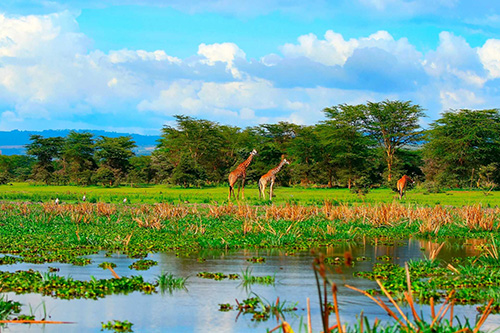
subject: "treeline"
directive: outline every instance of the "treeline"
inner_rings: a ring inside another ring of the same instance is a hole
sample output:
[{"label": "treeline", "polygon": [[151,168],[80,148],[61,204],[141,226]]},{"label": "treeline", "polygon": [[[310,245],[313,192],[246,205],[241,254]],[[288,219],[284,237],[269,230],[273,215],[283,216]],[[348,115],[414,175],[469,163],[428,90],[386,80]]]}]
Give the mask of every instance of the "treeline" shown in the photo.
[{"label": "treeline", "polygon": [[326,120],[311,126],[302,126],[285,122],[240,128],[185,116],[176,116],[176,126],[164,126],[157,147],[150,156],[135,156],[133,150],[135,144],[131,137],[124,136],[113,138],[103,136],[95,137],[89,133],[70,132],[66,137],[45,138],[34,134],[26,148],[27,156],[0,156],[0,181],[30,180],[52,184],[69,184],[86,185],[95,184],[114,185],[122,183],[167,183],[185,186],[217,185],[226,182],[228,173],[246,158],[252,149],[259,151],[247,171],[247,181],[256,182],[259,177],[278,164],[284,154],[292,163],[279,173],[278,179],[282,185],[302,185],[354,187],[360,189],[381,185],[392,186],[404,173],[421,181],[431,190],[443,187],[478,187],[491,189],[500,183],[500,115],[498,110],[454,110],[446,112],[425,131],[421,127],[424,115],[422,108],[407,101],[386,101],[356,105],[343,104],[323,109]]}]

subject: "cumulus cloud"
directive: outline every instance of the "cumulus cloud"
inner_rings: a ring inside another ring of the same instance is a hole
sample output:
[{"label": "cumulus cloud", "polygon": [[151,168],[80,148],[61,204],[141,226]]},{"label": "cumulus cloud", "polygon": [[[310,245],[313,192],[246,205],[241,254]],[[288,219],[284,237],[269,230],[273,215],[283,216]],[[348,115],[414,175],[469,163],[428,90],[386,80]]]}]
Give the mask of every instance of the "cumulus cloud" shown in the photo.
[{"label": "cumulus cloud", "polygon": [[230,71],[234,78],[241,78],[241,73],[234,66],[234,61],[239,58],[240,59],[245,59],[246,55],[236,44],[232,43],[218,43],[207,45],[203,43],[199,45],[198,54],[206,58],[201,62],[213,66],[218,62],[222,62],[226,64],[227,71]]},{"label": "cumulus cloud", "polygon": [[324,41],[312,34],[300,36],[297,44],[285,44],[282,49],[284,58],[273,55],[269,57],[263,57],[260,62],[251,62],[247,64],[242,64],[242,69],[248,73],[270,80],[281,87],[309,87],[322,86],[349,89],[363,89],[381,91],[411,91],[426,83],[427,78],[422,65],[422,54],[404,38],[396,40],[386,31],[379,31],[366,37],[346,41],[341,35],[332,31],[326,31]]},{"label": "cumulus cloud", "polygon": [[488,72],[490,78],[500,78],[500,39],[488,39],[485,43],[480,49],[479,47],[478,54],[480,59],[484,67]]},{"label": "cumulus cloud", "polygon": [[111,63],[129,63],[139,61],[167,61],[168,63],[179,64],[181,63],[181,59],[167,55],[164,50],[157,50],[152,52],[148,52],[143,50],[130,50],[124,49],[117,51],[110,51],[108,56]]},{"label": "cumulus cloud", "polygon": [[356,39],[345,40],[341,34],[328,30],[325,34],[325,40],[319,40],[316,35],[312,34],[304,35],[298,38],[298,44],[285,44],[282,49],[283,54],[288,57],[304,57],[327,66],[344,65],[348,58],[352,56],[355,50],[369,48],[377,48],[393,54],[403,61],[410,63],[418,61],[421,55],[405,38],[396,41],[387,31],[379,31],[367,37]]},{"label": "cumulus cloud", "polygon": [[3,126],[46,126],[54,128],[101,128],[105,122],[111,128],[159,128],[175,114],[184,114],[242,126],[253,125],[264,122],[291,121],[301,124],[313,124],[323,119],[322,108],[343,103],[356,104],[387,99],[411,100],[423,106],[434,117],[442,109],[467,107],[472,108],[491,107],[499,94],[500,70],[500,40],[490,39],[480,47],[471,47],[463,37],[447,32],[441,32],[438,47],[422,55],[406,38],[396,39],[386,31],[377,31],[366,36],[348,39],[329,29],[322,38],[312,34],[300,35],[295,43],[285,43],[278,53],[264,54],[260,58],[248,60],[244,50],[234,43],[199,44],[197,55],[182,59],[160,49],[152,51],[124,49],[105,52],[92,48],[92,41],[80,32],[73,13],[65,11],[56,14],[20,16],[0,15],[0,118]]},{"label": "cumulus cloud", "polygon": [[349,41],[345,41],[342,35],[329,30],[325,34],[325,40],[318,40],[317,36],[313,34],[303,35],[298,38],[298,44],[285,44],[282,48],[283,54],[287,57],[305,57],[317,62],[328,66],[339,65],[343,65],[347,59],[352,55],[354,49],[358,47],[359,43],[356,39],[350,39]]}]

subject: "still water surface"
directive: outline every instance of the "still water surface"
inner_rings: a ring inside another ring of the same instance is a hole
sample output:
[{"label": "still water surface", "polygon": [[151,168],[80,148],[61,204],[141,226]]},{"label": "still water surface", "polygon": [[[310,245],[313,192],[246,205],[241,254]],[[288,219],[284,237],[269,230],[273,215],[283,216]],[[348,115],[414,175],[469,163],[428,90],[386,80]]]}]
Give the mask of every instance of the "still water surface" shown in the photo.
[{"label": "still water surface", "polygon": [[[127,320],[133,323],[133,331],[139,332],[264,332],[277,326],[276,320],[272,318],[265,322],[254,322],[250,314],[237,316],[237,311],[219,312],[219,304],[224,303],[236,304],[236,299],[240,301],[256,295],[272,303],[278,298],[290,305],[296,304],[298,310],[292,313],[285,313],[285,318],[298,333],[307,317],[307,297],[311,302],[313,332],[322,331],[316,284],[311,264],[314,258],[309,251],[292,254],[277,250],[240,250],[235,251],[204,251],[176,257],[175,253],[159,253],[147,257],[159,263],[146,271],[135,271],[127,267],[136,260],[120,254],[105,257],[103,253],[91,256],[93,263],[83,267],[66,264],[21,264],[0,266],[1,270],[11,271],[33,269],[43,272],[48,271],[48,266],[61,268],[57,274],[87,281],[92,276],[99,278],[111,278],[110,272],[97,267],[102,262],[114,262],[117,266],[115,270],[119,276],[142,275],[146,281],[154,281],[162,271],[171,273],[176,277],[189,277],[185,290],[175,290],[171,293],[144,294],[136,292],[125,295],[110,295],[98,300],[61,300],[34,294],[18,295],[9,292],[7,297],[25,304],[22,313],[35,313],[37,320],[47,313],[51,320],[76,322],[68,325],[25,325],[13,324],[0,328],[0,332],[100,332],[102,322],[113,320]],[[354,322],[362,310],[372,324],[375,319],[390,320],[385,312],[365,296],[346,288],[343,284],[349,284],[364,290],[376,287],[376,282],[354,277],[353,272],[370,270],[379,256],[389,255],[392,261],[401,265],[408,261],[422,258],[439,245],[427,241],[411,240],[398,242],[394,245],[377,245],[375,241],[367,241],[354,245],[340,245],[321,250],[329,257],[343,257],[345,251],[350,251],[354,257],[365,256],[369,260],[356,263],[354,267],[344,267],[330,276],[339,286],[338,298],[342,322]],[[243,287],[240,280],[224,280],[218,281],[196,277],[196,273],[203,272],[240,273],[250,266],[254,276],[275,275],[276,285],[252,285],[250,289]],[[475,255],[474,245],[469,243],[449,242],[440,252],[439,257],[446,260],[455,257]],[[455,313],[459,318],[468,317],[470,322],[475,322],[477,314],[474,306],[455,306]],[[490,315],[483,328],[492,330],[500,326],[500,315]],[[251,263],[245,260],[254,256],[266,257],[265,264]],[[425,317],[429,314],[428,306],[418,306]],[[331,323],[335,323],[335,315],[331,315]],[[206,258],[202,263],[197,258]]]}]

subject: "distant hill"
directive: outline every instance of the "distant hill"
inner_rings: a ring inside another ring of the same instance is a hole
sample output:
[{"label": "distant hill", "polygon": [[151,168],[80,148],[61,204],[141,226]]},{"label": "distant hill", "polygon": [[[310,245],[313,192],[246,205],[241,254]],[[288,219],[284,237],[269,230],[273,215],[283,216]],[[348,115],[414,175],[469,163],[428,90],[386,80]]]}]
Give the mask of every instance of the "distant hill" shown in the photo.
[{"label": "distant hill", "polygon": [[[67,129],[68,130],[55,130],[33,131],[22,131],[18,130],[8,131],[0,131],[0,151],[2,155],[21,155],[25,154],[24,146],[30,143],[29,139],[30,135],[40,135],[44,137],[55,137],[57,136],[66,137],[71,130]],[[74,130],[77,132],[88,132],[93,133],[95,137],[102,136],[112,137],[125,136],[131,136],[138,146],[135,150],[136,154],[143,155],[149,155],[154,149],[160,136],[144,135],[125,133],[110,132],[99,130]]]}]

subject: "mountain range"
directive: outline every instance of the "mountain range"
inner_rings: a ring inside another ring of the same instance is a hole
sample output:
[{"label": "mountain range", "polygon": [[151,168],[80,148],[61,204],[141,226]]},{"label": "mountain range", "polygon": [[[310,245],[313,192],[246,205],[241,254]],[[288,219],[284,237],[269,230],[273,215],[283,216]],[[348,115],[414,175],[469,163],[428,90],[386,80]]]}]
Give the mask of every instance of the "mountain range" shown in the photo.
[{"label": "mountain range", "polygon": [[[68,135],[71,130],[69,128],[64,130],[54,130],[32,131],[22,131],[18,130],[6,131],[0,131],[0,154],[5,155],[21,155],[25,154],[25,145],[31,143],[29,139],[31,135],[40,135],[46,138],[59,136],[64,137]],[[110,132],[99,130],[74,130],[77,132],[91,132],[95,137],[102,136],[110,137],[127,136],[131,136],[133,141],[135,141],[137,148],[134,149],[135,153],[139,155],[148,155],[153,151],[157,144],[157,140],[160,139],[160,136],[124,133]]]}]

